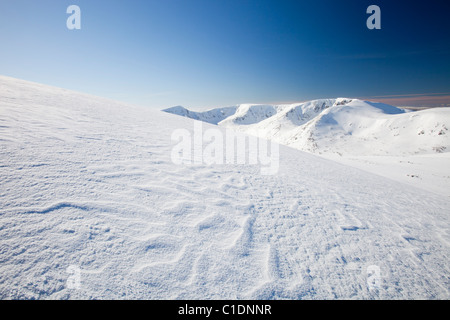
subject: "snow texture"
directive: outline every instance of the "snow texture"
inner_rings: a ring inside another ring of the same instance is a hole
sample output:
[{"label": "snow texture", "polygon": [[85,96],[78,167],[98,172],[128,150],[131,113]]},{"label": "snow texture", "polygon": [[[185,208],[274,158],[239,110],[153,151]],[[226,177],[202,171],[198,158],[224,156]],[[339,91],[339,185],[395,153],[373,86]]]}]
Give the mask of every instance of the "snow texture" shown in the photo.
[{"label": "snow texture", "polygon": [[[195,121],[171,114],[0,76],[0,299],[449,299],[449,260],[450,251],[449,198],[419,189],[352,167],[284,146],[280,146],[280,169],[277,175],[262,176],[255,165],[176,165],[171,161],[172,131],[182,128],[192,130]],[[310,111],[291,108],[298,114],[322,114],[329,125],[343,120],[328,109],[313,111],[331,105],[318,103]],[[397,126],[397,120],[386,120],[382,126]],[[415,114],[398,114],[393,117],[411,117]],[[223,128],[204,123],[205,128]],[[424,125],[424,134],[431,134]]]}]

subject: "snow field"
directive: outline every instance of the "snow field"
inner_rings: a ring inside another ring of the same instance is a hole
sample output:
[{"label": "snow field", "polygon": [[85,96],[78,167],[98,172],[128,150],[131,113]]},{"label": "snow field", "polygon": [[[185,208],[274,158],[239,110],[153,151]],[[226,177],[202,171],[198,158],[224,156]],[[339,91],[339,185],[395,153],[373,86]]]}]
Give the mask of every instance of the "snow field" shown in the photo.
[{"label": "snow field", "polygon": [[[192,120],[156,111],[4,77],[0,77],[0,253],[0,299],[348,299],[449,299],[449,217],[450,201],[441,196],[287,147],[280,147],[280,168],[277,175],[261,176],[258,166],[238,165],[175,165],[171,159],[171,133],[178,128],[194,129]],[[74,269],[79,271],[79,286],[70,285]],[[371,282],[373,266],[380,268],[374,286]]]}]

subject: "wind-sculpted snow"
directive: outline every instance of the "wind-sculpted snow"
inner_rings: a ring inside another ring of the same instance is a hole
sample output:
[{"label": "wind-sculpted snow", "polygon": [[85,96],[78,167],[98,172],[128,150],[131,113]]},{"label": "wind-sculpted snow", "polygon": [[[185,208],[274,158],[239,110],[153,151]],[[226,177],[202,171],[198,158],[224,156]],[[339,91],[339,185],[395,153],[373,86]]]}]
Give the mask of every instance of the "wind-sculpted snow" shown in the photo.
[{"label": "wind-sculpted snow", "polygon": [[[178,129],[194,130],[194,120],[166,113],[0,76],[0,299],[423,299],[450,299],[449,262],[450,248],[449,199],[347,166],[287,147],[280,147],[280,168],[276,175],[262,176],[258,167],[242,164],[208,165],[204,164],[176,165],[171,158],[171,134]],[[225,129],[205,123],[205,128]]]}]

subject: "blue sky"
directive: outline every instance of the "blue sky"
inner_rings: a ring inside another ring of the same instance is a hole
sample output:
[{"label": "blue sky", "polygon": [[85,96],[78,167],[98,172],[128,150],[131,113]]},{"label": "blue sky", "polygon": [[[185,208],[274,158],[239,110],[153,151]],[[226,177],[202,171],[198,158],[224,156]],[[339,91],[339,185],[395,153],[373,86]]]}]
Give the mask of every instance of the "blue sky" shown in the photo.
[{"label": "blue sky", "polygon": [[[261,0],[257,1],[233,0],[132,0],[125,1],[82,0],[1,0],[0,5],[0,74],[84,92],[132,103],[159,108],[181,105],[188,107],[217,107],[249,102],[256,103],[292,102],[318,98],[348,97],[407,96],[411,94],[450,94],[450,12],[445,1],[328,0],[306,1]],[[368,30],[366,8],[372,4],[380,5],[382,30]],[[67,6],[77,4],[81,9],[81,30],[67,30]]]}]

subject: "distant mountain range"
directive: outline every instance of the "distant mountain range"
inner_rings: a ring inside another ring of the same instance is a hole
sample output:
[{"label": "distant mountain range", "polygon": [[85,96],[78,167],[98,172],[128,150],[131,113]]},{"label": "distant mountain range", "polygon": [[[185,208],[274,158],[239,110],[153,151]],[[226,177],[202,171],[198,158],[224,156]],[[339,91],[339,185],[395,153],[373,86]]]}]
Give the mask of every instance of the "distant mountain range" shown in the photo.
[{"label": "distant mountain range", "polygon": [[358,155],[393,155],[397,156],[446,152],[450,151],[450,109],[444,108],[435,108],[413,112],[386,104],[347,98],[323,99],[300,103],[278,105],[246,104],[231,107],[214,109],[203,112],[194,112],[180,106],[167,109],[163,111],[240,131],[277,142],[301,150],[321,154]]}]

